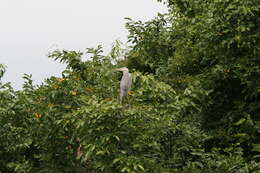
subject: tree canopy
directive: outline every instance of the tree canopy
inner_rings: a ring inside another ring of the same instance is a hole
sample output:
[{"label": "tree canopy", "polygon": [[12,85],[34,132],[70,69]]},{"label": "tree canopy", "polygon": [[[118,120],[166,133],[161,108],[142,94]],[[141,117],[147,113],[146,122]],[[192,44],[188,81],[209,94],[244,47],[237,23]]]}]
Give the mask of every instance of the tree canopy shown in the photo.
[{"label": "tree canopy", "polygon": [[[62,73],[62,77],[49,77],[42,85],[34,86],[30,75],[25,74],[23,88],[17,91],[12,88],[11,84],[1,82],[1,78],[4,74],[6,67],[0,64],[0,172],[7,173],[51,173],[62,172],[66,173],[83,172],[98,173],[102,172],[107,173],[123,172],[128,173],[189,172],[210,173],[240,173],[260,172],[260,116],[260,28],[260,0],[158,0],[168,6],[169,11],[164,14],[158,14],[153,20],[142,22],[127,18],[126,28],[130,31],[128,37],[129,47],[126,51],[120,46],[120,42],[116,42],[109,55],[104,55],[100,46],[79,52],[71,50],[55,50],[47,56],[68,66]],[[120,74],[113,71],[115,67],[128,66],[132,75],[133,83],[127,104],[119,104],[118,99]]]}]

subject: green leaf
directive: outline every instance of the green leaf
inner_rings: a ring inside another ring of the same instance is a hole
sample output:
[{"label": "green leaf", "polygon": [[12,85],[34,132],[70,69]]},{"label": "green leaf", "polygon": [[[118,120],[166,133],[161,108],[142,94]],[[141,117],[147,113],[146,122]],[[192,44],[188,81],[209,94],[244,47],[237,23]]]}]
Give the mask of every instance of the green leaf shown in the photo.
[{"label": "green leaf", "polygon": [[234,123],[235,127],[236,126],[243,124],[246,120],[245,118],[241,118],[238,122]]},{"label": "green leaf", "polygon": [[252,151],[260,152],[260,144],[253,144],[253,148]]}]

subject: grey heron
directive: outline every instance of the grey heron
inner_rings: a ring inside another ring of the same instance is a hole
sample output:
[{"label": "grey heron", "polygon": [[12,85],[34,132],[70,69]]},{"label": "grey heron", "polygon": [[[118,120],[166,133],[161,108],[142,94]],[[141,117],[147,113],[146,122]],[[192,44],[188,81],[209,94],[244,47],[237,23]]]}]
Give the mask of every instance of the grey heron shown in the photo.
[{"label": "grey heron", "polygon": [[130,73],[129,72],[128,68],[124,67],[116,69],[113,71],[122,71],[123,73],[123,75],[120,82],[120,103],[124,102],[123,101],[123,99],[127,99],[128,92],[130,91],[132,83],[132,78]]}]

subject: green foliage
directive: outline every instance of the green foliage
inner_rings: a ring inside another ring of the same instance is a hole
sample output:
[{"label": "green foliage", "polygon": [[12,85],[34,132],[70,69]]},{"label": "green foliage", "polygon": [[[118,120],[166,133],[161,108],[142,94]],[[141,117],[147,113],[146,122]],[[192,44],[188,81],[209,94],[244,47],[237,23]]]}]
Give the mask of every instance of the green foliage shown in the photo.
[{"label": "green foliage", "polygon": [[[259,0],[213,0],[209,1],[201,0],[164,0],[169,10],[167,14],[159,14],[156,18],[146,22],[134,21],[128,18],[126,26],[129,32],[128,42],[130,42],[129,50],[121,48],[121,43],[117,40],[108,56],[102,55],[102,47],[89,48],[84,52],[57,50],[48,54],[50,58],[68,65],[61,78],[53,77],[46,79],[45,83],[37,87],[33,86],[31,76],[25,74],[23,89],[15,92],[9,83],[0,83],[0,172],[38,173],[75,172],[103,172],[107,173],[122,172],[134,173],[145,172],[149,173],[166,172],[200,172],[211,173],[220,172],[240,173],[259,172],[260,168],[260,137],[259,113],[260,108],[259,51],[260,47],[259,38]],[[120,74],[113,71],[117,66],[127,65],[132,73],[133,84],[129,97],[128,103],[121,105],[118,100]],[[0,79],[5,71],[5,67],[0,64]]]},{"label": "green foliage", "polygon": [[2,78],[5,72],[5,66],[1,64],[0,65],[0,80]]},{"label": "green foliage", "polygon": [[168,58],[174,53],[174,49],[171,40],[171,27],[167,21],[167,16],[163,14],[159,14],[156,18],[150,21],[143,23],[140,21],[136,22],[128,18],[125,18],[129,21],[125,24],[129,32],[128,41],[133,44],[132,48],[127,54],[128,66],[142,72],[156,73],[156,71],[163,70],[163,66],[167,63]]}]

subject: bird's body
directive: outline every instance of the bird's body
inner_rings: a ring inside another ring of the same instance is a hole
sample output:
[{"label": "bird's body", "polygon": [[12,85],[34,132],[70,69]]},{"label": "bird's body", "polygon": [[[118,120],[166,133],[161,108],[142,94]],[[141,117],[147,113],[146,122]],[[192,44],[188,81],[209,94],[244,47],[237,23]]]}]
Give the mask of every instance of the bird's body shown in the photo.
[{"label": "bird's body", "polygon": [[122,71],[123,73],[123,75],[120,82],[120,102],[122,103],[124,99],[127,99],[128,92],[130,91],[132,83],[132,79],[131,75],[126,67],[122,67],[124,68],[115,69],[115,71]]}]

